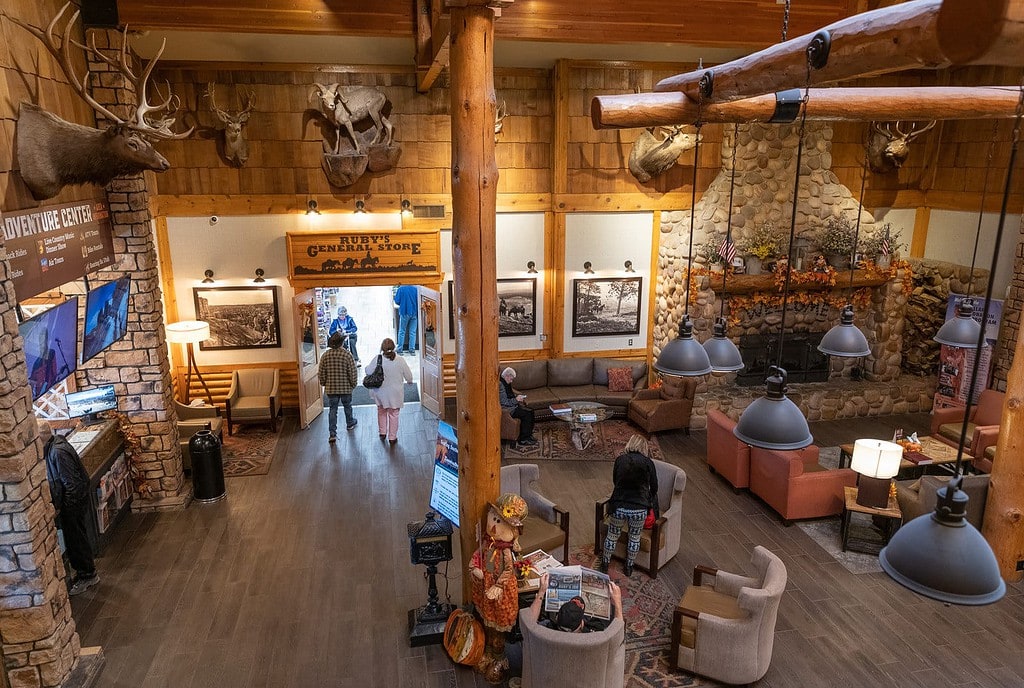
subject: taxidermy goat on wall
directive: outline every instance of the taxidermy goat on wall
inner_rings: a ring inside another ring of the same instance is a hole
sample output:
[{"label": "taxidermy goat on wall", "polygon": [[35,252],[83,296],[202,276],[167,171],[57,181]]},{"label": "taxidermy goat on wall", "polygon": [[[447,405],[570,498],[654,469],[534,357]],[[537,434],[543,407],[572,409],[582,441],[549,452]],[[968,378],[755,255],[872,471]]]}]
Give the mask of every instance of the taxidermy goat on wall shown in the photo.
[{"label": "taxidermy goat on wall", "polygon": [[698,134],[683,133],[681,126],[673,126],[667,130],[663,139],[657,136],[657,127],[646,128],[635,141],[629,156],[628,166],[631,173],[640,183],[645,183],[674,166],[680,154],[696,146]]},{"label": "taxidermy goat on wall", "polygon": [[223,146],[223,156],[231,163],[239,167],[244,166],[249,156],[249,145],[245,135],[244,127],[248,121],[255,104],[256,98],[255,92],[250,92],[247,97],[244,109],[234,114],[220,109],[215,102],[215,84],[210,82],[204,95],[209,99],[211,109],[223,124],[221,142]]},{"label": "taxidermy goat on wall", "polygon": [[[70,6],[66,3],[44,31],[0,11],[3,15],[38,38],[55,59],[71,86],[97,113],[114,123],[102,130],[68,122],[31,103],[21,103],[17,125],[18,166],[23,179],[36,201],[54,197],[65,185],[88,183],[107,185],[114,177],[149,170],[161,172],[170,168],[168,161],[152,147],[150,140],[181,139],[190,135],[193,129],[175,134],[171,128],[176,120],[170,116],[177,110],[178,99],[170,93],[162,103],[151,105],[148,100],[147,85],[152,70],[163,51],[163,44],[157,55],[146,64],[138,77],[129,63],[127,36],[123,35],[119,58],[110,57],[96,48],[95,39],[88,47],[70,38],[70,29],[80,16],[77,10],[61,33],[55,33],[55,28]],[[133,86],[138,102],[129,118],[122,119],[95,100],[88,91],[89,71],[80,78],[75,74],[70,55],[72,45],[114,68]]]}]

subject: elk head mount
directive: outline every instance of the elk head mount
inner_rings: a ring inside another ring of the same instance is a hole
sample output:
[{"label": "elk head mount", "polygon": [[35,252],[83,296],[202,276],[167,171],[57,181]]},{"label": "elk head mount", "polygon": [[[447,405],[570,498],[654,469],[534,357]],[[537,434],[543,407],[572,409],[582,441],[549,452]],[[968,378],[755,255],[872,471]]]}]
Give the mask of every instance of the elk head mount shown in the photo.
[{"label": "elk head mount", "polygon": [[695,147],[699,134],[683,132],[681,125],[668,128],[661,139],[658,135],[658,127],[645,128],[635,141],[631,150],[628,163],[629,171],[639,182],[644,183],[663,173],[675,165],[679,155],[685,151]]},{"label": "elk head mount", "polygon": [[221,141],[223,157],[230,163],[239,167],[244,166],[249,156],[249,146],[245,135],[244,128],[249,119],[256,102],[255,92],[250,92],[246,97],[244,109],[234,113],[223,110],[217,106],[215,98],[215,86],[214,82],[208,82],[205,95],[209,100],[211,110],[223,124]]},{"label": "elk head mount", "polygon": [[[170,168],[168,161],[152,147],[151,140],[180,139],[190,136],[192,129],[177,134],[171,131],[176,119],[171,116],[178,108],[178,98],[169,92],[165,100],[155,106],[148,103],[147,82],[165,47],[136,74],[127,51],[127,37],[123,33],[119,55],[113,58],[96,48],[95,39],[87,46],[70,39],[70,28],[80,16],[77,10],[61,32],[55,32],[55,28],[70,6],[70,2],[64,5],[44,31],[5,13],[0,13],[38,38],[55,59],[71,86],[96,112],[113,123],[103,130],[68,122],[31,103],[21,103],[17,128],[18,165],[23,179],[36,201],[54,197],[65,185],[88,183],[107,185],[114,177],[149,170],[161,172]],[[75,72],[70,53],[72,45],[85,51],[95,59],[109,65],[134,87],[138,104],[134,106],[130,117],[123,119],[95,100],[88,91],[89,71],[79,78]]]},{"label": "elk head mount", "polygon": [[[315,83],[309,98],[316,97],[319,109],[316,113],[332,131],[333,143],[325,138],[323,149],[322,166],[331,184],[340,187],[350,186],[368,169],[372,172],[381,172],[394,168],[401,153],[401,146],[394,144],[394,128],[384,113],[388,103],[387,96],[377,88],[368,86],[342,86],[337,83],[325,84]],[[356,125],[368,124],[368,129]]]},{"label": "elk head mount", "polygon": [[494,129],[495,143],[497,143],[499,135],[503,132],[503,120],[507,117],[508,113],[505,100],[497,107],[495,118],[495,124]]},{"label": "elk head mount", "polygon": [[[867,158],[869,166],[872,172],[884,174],[899,170],[910,152],[909,143],[935,126],[936,121],[934,120],[919,129],[916,123],[912,122],[906,123],[900,121],[881,123],[873,122],[867,145]],[[903,124],[908,124],[908,128],[904,130]]]}]

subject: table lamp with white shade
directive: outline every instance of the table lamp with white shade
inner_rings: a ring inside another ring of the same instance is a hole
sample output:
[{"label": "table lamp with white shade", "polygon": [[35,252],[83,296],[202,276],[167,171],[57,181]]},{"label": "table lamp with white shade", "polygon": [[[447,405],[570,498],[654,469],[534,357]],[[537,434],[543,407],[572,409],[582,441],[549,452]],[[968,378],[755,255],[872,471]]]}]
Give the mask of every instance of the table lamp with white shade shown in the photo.
[{"label": "table lamp with white shade", "polygon": [[187,371],[184,395],[186,404],[190,404],[190,388],[193,369],[206,392],[209,403],[213,405],[212,395],[205,381],[202,377],[195,360],[193,344],[210,339],[210,325],[206,322],[192,320],[167,324],[165,328],[168,342],[172,343],[185,344],[187,349]]},{"label": "table lamp with white shade", "polygon": [[883,509],[888,505],[891,481],[898,474],[903,454],[903,450],[901,446],[892,442],[872,439],[858,439],[855,443],[850,467],[859,474],[857,503],[862,506]]}]

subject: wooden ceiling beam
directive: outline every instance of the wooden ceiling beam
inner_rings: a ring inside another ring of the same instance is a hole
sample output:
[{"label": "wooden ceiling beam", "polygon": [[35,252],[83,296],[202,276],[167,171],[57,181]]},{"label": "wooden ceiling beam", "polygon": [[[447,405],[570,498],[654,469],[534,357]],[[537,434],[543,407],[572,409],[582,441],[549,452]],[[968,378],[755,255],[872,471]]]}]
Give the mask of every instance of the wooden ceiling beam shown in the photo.
[{"label": "wooden ceiling beam", "polygon": [[[655,92],[680,91],[694,100],[702,97],[705,103],[724,102],[811,85],[817,85],[911,69],[930,68],[935,69],[964,64],[1024,66],[1024,0],[913,0],[904,3],[863,13],[825,26],[831,42],[826,65],[808,72],[807,48],[820,32],[809,33],[730,62],[670,77],[656,84]],[[964,18],[974,12],[985,20],[968,21]]]},{"label": "wooden ceiling beam", "polygon": [[417,44],[417,90],[421,93],[428,92],[444,68],[448,66],[451,25],[451,18],[449,13],[443,10],[441,0],[417,0],[416,40]]},{"label": "wooden ceiling beam", "polygon": [[[898,119],[912,121],[956,119],[997,119],[1013,117],[1019,96],[1018,88],[1010,86],[988,86],[984,87],[891,87],[869,88],[814,88],[809,91],[807,105],[807,118],[813,120],[850,121],[880,121]],[[681,92],[596,96],[591,103],[591,118],[595,129],[619,129],[696,123],[699,105]],[[799,107],[791,107],[789,116],[776,114],[785,109],[776,93],[723,103],[714,103],[704,106],[699,118],[705,123],[738,123],[780,121],[792,121],[799,112]],[[804,91],[796,90],[791,95],[801,98]]]}]

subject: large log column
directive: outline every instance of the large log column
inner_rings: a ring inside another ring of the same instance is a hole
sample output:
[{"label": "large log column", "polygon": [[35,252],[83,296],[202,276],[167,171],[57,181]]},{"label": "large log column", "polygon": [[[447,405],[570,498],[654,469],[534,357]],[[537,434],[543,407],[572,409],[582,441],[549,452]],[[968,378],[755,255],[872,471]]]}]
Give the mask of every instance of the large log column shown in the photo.
[{"label": "large log column", "polygon": [[471,582],[467,564],[478,544],[478,527],[487,505],[498,497],[500,466],[500,407],[498,403],[498,355],[495,239],[497,170],[494,134],[496,103],[493,80],[494,12],[487,0],[448,0],[451,11],[450,69],[451,89],[453,234],[452,238],[456,340],[455,350],[458,412],[460,539],[463,567],[463,600],[471,599]]}]

